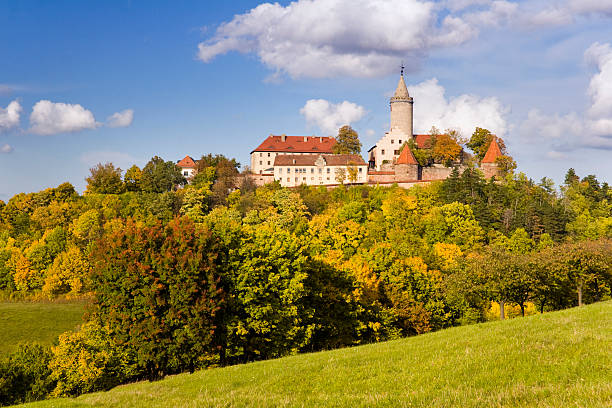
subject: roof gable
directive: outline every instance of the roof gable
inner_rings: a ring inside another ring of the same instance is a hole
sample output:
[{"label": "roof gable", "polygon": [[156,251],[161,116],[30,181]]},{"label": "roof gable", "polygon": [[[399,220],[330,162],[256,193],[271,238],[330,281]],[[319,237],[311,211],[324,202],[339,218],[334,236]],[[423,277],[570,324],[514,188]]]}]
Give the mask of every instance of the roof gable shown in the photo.
[{"label": "roof gable", "polygon": [[491,142],[484,157],[481,162],[482,163],[495,163],[496,159],[499,157],[503,156],[503,155],[495,137],[494,137]]},{"label": "roof gable", "polygon": [[417,165],[418,163],[411,150],[408,146],[404,146],[396,162],[396,164],[404,164]]},{"label": "roof gable", "polygon": [[281,135],[270,135],[255,149],[250,153],[257,152],[266,152],[319,153],[332,153],[332,148],[336,143],[336,139],[332,137],[304,136],[284,136],[285,141]]},{"label": "roof gable", "polygon": [[196,166],[195,160],[188,155],[186,155],[183,159],[177,162],[177,166],[183,168],[195,168]]}]

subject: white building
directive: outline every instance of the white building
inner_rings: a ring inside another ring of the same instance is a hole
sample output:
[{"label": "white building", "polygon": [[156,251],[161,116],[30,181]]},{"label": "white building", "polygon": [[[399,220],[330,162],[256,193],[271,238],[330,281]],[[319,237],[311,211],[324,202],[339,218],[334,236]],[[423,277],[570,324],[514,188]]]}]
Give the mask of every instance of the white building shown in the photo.
[{"label": "white building", "polygon": [[332,155],[322,154],[280,155],[275,157],[273,168],[274,180],[279,181],[282,186],[287,187],[295,187],[303,184],[308,185],[367,184],[367,165],[360,155],[342,154]]},{"label": "white building", "polygon": [[275,158],[279,155],[292,155],[321,154],[325,155],[332,154],[332,149],[336,142],[336,138],[330,137],[304,136],[288,136],[284,135],[270,135],[256,149],[251,152],[251,171],[255,174],[272,174],[274,165]]},{"label": "white building", "polygon": [[177,164],[178,167],[181,168],[181,173],[185,178],[189,180],[195,176],[196,172],[197,162],[187,154],[183,159],[178,161]]}]

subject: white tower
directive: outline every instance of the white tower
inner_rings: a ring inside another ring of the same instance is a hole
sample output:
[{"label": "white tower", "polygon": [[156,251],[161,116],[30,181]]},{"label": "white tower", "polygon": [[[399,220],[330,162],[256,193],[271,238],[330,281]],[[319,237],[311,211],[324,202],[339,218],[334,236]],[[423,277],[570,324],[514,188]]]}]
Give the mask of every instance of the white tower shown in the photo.
[{"label": "white tower", "polygon": [[402,71],[394,96],[390,99],[391,121],[391,125],[390,132],[394,134],[394,130],[403,133],[412,139],[413,135],[413,98],[410,97],[403,77],[403,66]]}]

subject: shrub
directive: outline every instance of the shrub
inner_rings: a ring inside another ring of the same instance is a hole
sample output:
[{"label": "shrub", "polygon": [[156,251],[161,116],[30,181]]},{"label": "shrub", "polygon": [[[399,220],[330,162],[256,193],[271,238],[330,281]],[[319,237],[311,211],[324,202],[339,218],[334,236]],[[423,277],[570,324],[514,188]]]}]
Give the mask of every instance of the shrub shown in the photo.
[{"label": "shrub", "polygon": [[51,353],[49,349],[37,344],[19,345],[19,349],[0,361],[0,405],[8,405],[39,400],[44,398],[50,393],[54,386],[54,382],[50,377],[49,363],[51,359]]}]

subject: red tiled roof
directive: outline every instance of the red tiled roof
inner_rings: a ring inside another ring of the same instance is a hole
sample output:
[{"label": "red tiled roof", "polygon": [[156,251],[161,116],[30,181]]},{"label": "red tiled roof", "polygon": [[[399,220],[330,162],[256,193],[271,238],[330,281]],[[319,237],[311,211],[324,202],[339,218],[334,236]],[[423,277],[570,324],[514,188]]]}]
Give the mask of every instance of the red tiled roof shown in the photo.
[{"label": "red tiled roof", "polygon": [[396,164],[402,164],[417,165],[418,163],[413,154],[411,150],[408,146],[404,146],[396,162]]},{"label": "red tiled roof", "polygon": [[481,163],[495,163],[495,160],[503,155],[495,137],[494,137],[491,142],[483,159],[482,159]]},{"label": "red tiled roof", "polygon": [[[316,161],[321,155],[317,154],[310,154],[306,155],[278,155],[275,157],[274,166],[314,166]],[[333,166],[356,165],[367,165],[360,155],[346,154],[332,154],[322,156],[326,162],[326,165]]]},{"label": "red tiled roof", "polygon": [[415,142],[418,148],[431,148],[431,141],[432,135],[428,134],[415,134],[414,136]]},{"label": "red tiled roof", "polygon": [[302,153],[332,153],[332,147],[336,144],[336,139],[332,137],[302,136],[285,136],[285,142],[281,141],[283,136],[275,135],[271,135],[255,149],[250,153],[259,151],[266,152],[289,152],[293,153],[297,152]]},{"label": "red tiled roof", "polygon": [[187,156],[186,156],[182,160],[178,161],[177,166],[183,168],[195,168],[196,166],[195,160],[188,155]]}]

